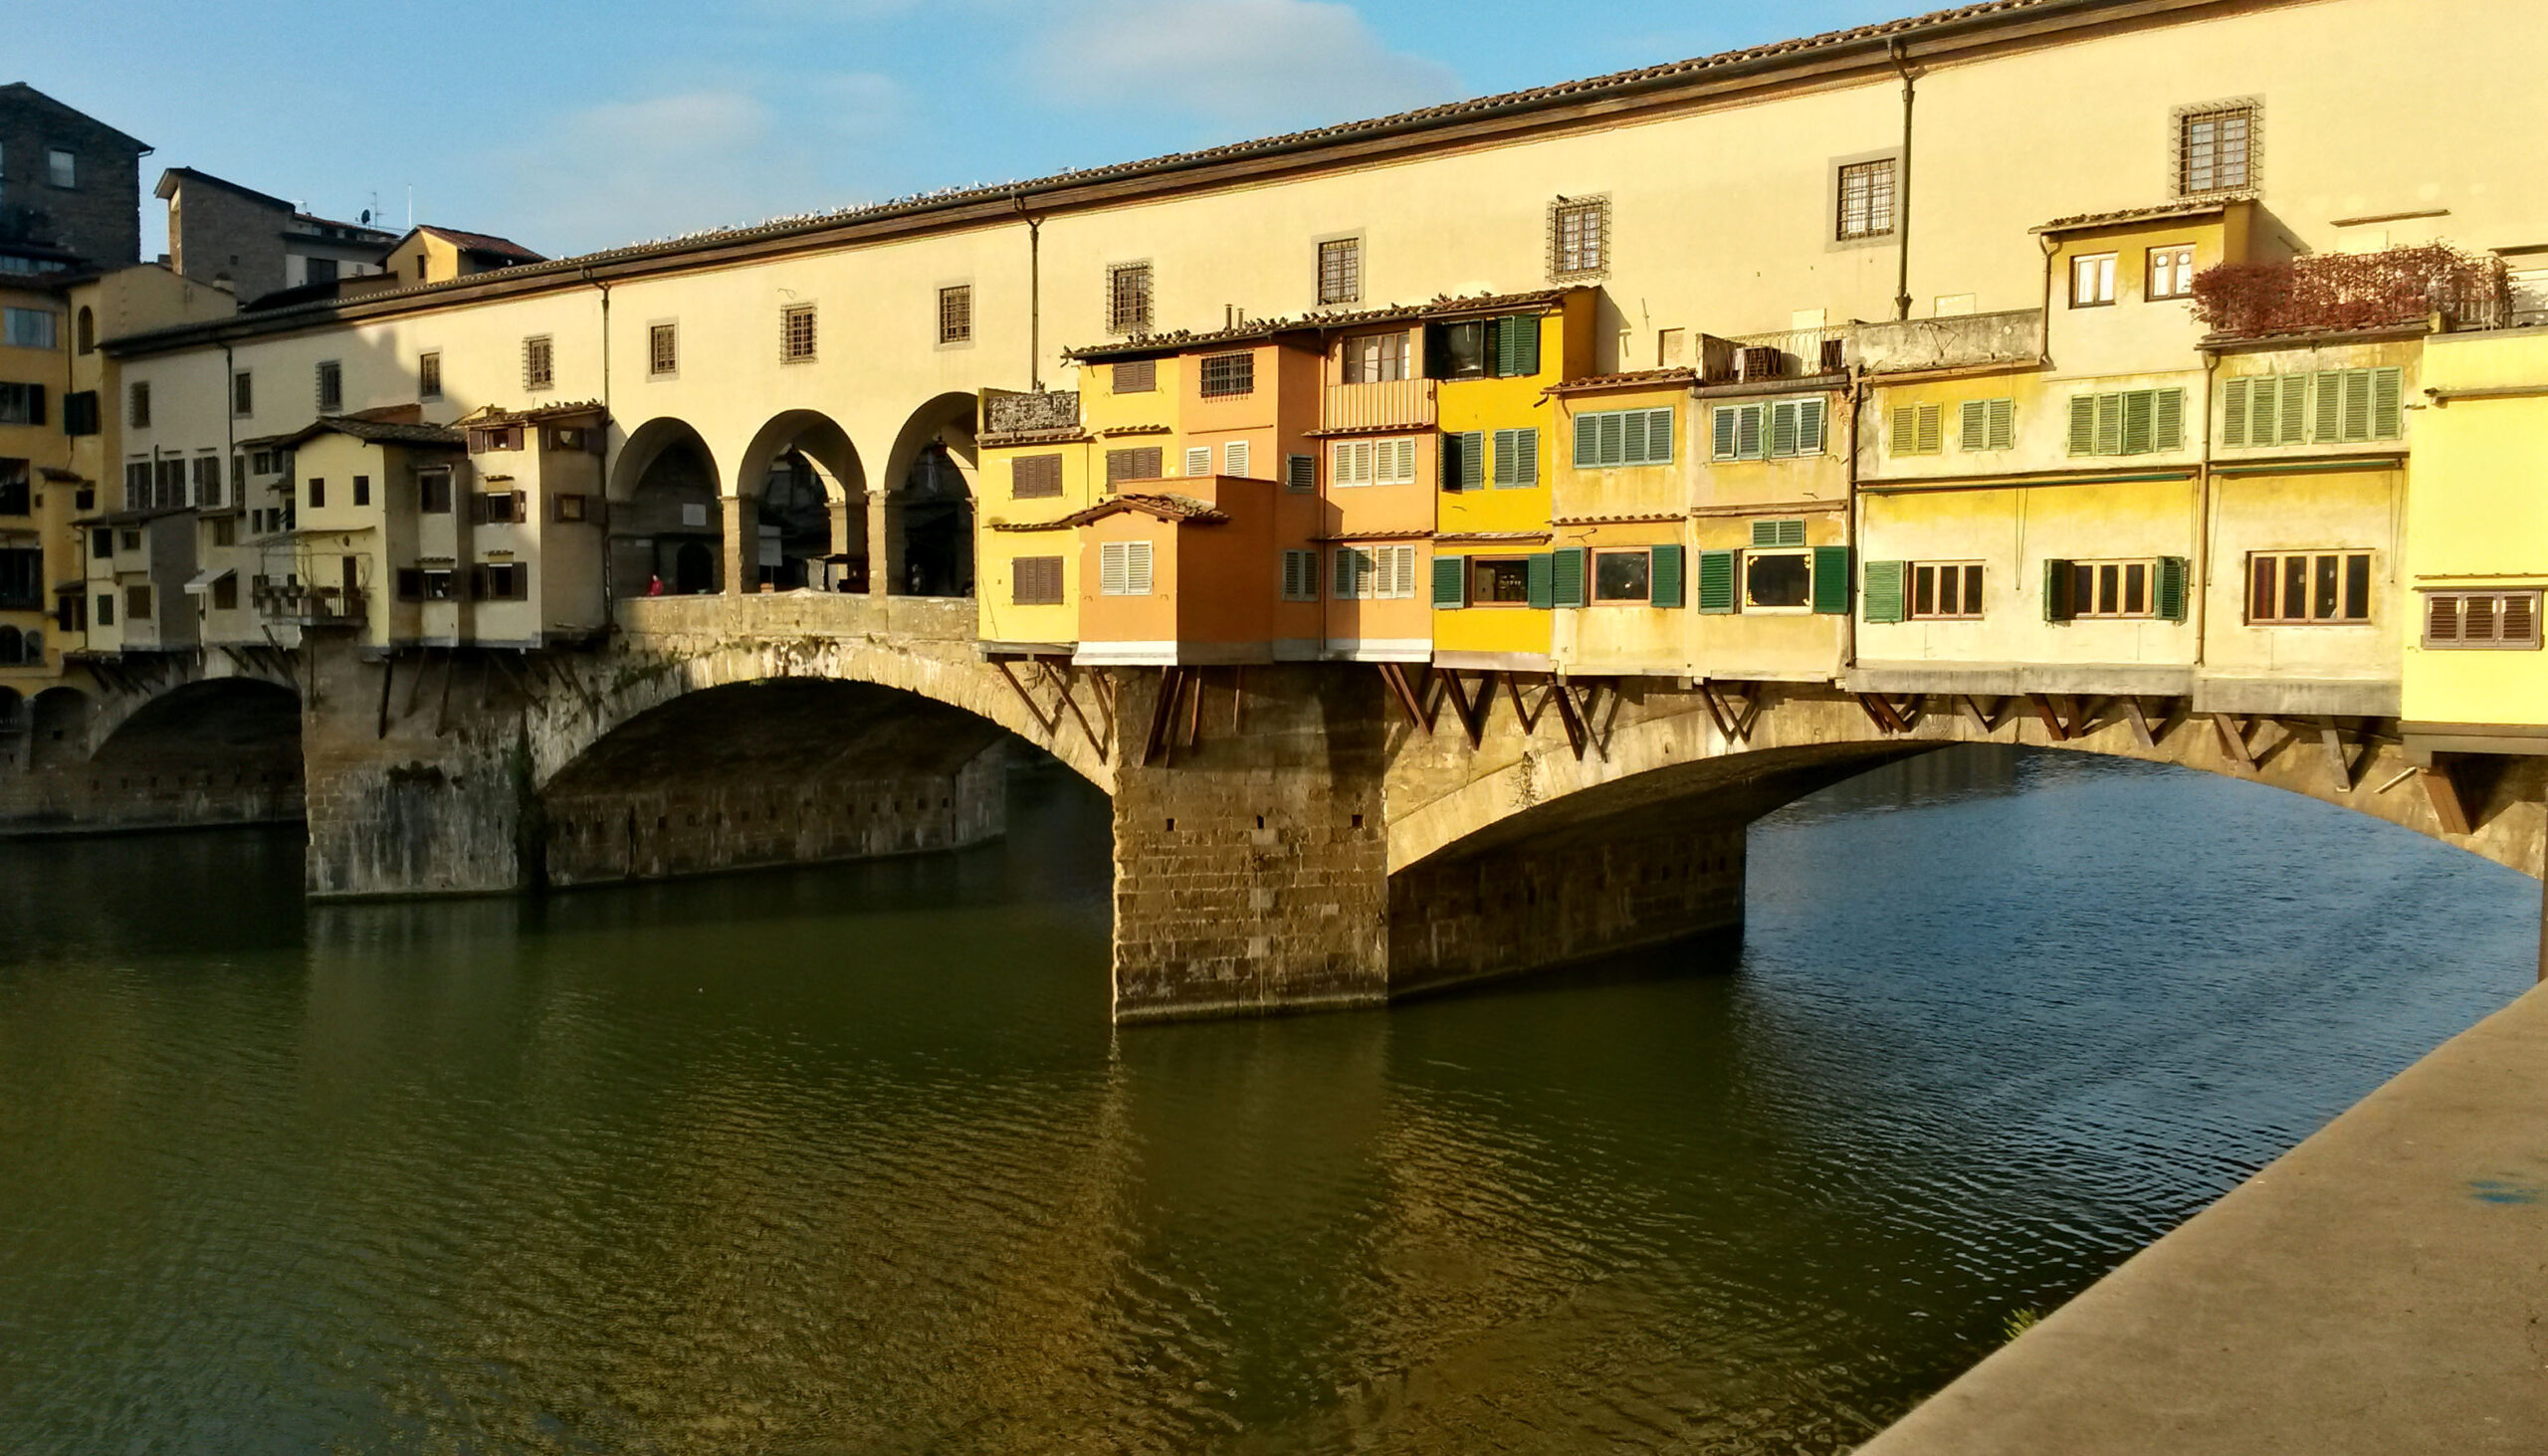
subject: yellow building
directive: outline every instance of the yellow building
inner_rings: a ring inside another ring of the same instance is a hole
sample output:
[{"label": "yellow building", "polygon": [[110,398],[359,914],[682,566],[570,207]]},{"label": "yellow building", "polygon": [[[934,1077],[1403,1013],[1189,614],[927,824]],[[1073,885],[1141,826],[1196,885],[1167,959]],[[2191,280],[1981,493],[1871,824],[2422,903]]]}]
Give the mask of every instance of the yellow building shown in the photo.
[{"label": "yellow building", "polygon": [[20,282],[0,274],[0,721],[13,729],[20,725],[23,701],[51,684],[60,669],[60,644],[51,639],[51,589],[73,559],[65,530],[72,480],[64,419],[73,333],[60,294],[35,278]]},{"label": "yellow building", "polygon": [[1553,530],[1554,659],[1567,676],[1685,676],[1691,674],[1687,556],[1694,466],[1677,423],[1690,414],[1697,370],[1677,367],[1560,381],[1551,387],[1560,445],[1552,454],[1551,523]]}]

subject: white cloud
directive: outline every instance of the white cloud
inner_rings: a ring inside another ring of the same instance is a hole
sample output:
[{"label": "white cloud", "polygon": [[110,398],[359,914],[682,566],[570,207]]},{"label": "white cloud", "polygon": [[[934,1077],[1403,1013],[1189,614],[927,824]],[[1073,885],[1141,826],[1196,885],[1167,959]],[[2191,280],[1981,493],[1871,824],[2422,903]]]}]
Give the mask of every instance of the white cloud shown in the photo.
[{"label": "white cloud", "polygon": [[559,116],[534,143],[509,149],[493,160],[502,185],[497,213],[526,245],[562,254],[841,205],[855,178],[857,155],[841,143],[876,140],[891,132],[902,97],[891,79],[861,72],[792,78],[774,91],[802,113],[782,115],[758,96],[739,90],[705,90],[588,105]]},{"label": "white cloud", "polygon": [[1445,64],[1390,49],[1351,5],[1324,0],[1133,0],[1124,4],[1080,7],[1050,30],[1028,59],[1054,101],[1065,104],[1171,109],[1212,122],[1246,127],[1315,124],[1375,115],[1448,100],[1461,94],[1458,76]]}]

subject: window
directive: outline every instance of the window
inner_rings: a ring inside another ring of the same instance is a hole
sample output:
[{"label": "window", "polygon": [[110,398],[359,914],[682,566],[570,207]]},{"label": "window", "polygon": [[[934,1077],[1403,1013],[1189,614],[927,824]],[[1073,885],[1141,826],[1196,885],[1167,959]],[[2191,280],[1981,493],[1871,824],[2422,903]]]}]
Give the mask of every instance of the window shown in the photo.
[{"label": "window", "polygon": [[1101,594],[1109,596],[1149,595],[1153,586],[1153,543],[1146,541],[1108,542],[1101,544]]},{"label": "window", "polygon": [[63,427],[67,436],[96,436],[102,432],[100,398],[97,390],[85,390],[64,394],[62,402]]},{"label": "window", "polygon": [[1185,476],[1190,478],[1211,475],[1213,450],[1208,446],[1190,446],[1184,450],[1182,471]]},{"label": "window", "polygon": [[669,377],[678,372],[678,324],[666,322],[651,324],[648,331],[649,363],[649,377]]},{"label": "window", "polygon": [[1673,461],[1674,408],[1663,407],[1579,413],[1573,418],[1575,468],[1588,469],[1667,464]]},{"label": "window", "polygon": [[1315,550],[1288,549],[1281,552],[1281,596],[1286,601],[1315,601],[1319,594],[1319,556]]},{"label": "window", "polygon": [[1012,602],[1016,605],[1058,605],[1064,601],[1063,560],[1060,556],[1017,557],[1012,563]]},{"label": "window", "polygon": [[191,463],[192,486],[195,506],[216,509],[222,502],[222,481],[221,462],[218,456],[198,456]]},{"label": "window", "polygon": [[1200,362],[1199,385],[1201,398],[1213,398],[1245,396],[1253,392],[1254,353],[1242,351],[1204,356]]},{"label": "window", "polygon": [[32,514],[32,500],[30,462],[23,459],[0,459],[0,516],[27,516]]},{"label": "window", "polygon": [[[42,578],[43,552],[39,549],[11,548],[0,550],[0,609],[30,611],[42,610]],[[40,649],[28,662],[39,665],[42,659]],[[0,658],[0,662],[16,661],[16,653]]]},{"label": "window", "polygon": [[1896,164],[1891,157],[1839,167],[1837,182],[1835,240],[1852,241],[1890,235],[1895,230]]},{"label": "window", "polygon": [[1151,264],[1146,263],[1111,265],[1107,271],[1107,319],[1110,332],[1136,334],[1150,332],[1153,321],[1153,280]]},{"label": "window", "polygon": [[275,453],[267,451],[252,452],[250,459],[250,467],[254,475],[262,476],[276,473]]},{"label": "window", "polygon": [[1891,412],[1890,455],[1900,457],[1940,454],[1943,449],[1942,425],[1943,409],[1939,403],[1897,405]]},{"label": "window", "polygon": [[2104,456],[2131,455],[2180,449],[2183,443],[2184,390],[2176,388],[2073,395],[2070,401],[2068,453],[2074,456]]},{"label": "window", "polygon": [[527,563],[497,562],[474,567],[472,571],[473,598],[495,601],[527,600],[529,571]]},{"label": "window", "polygon": [[969,285],[942,287],[938,292],[938,340],[941,344],[969,342],[972,338],[972,293]]},{"label": "window", "polygon": [[115,625],[114,596],[110,593],[99,593],[96,598],[95,620],[99,626],[103,627]]},{"label": "window", "polygon": [[305,482],[308,507],[314,511],[325,508],[325,488],[323,479],[313,477]]},{"label": "window", "polygon": [[2399,439],[2403,434],[2403,370],[2393,367],[2331,370],[2226,380],[2222,413],[2224,445],[2249,447],[2300,443],[2304,437],[2319,443],[2355,443]]},{"label": "window", "polygon": [[16,347],[49,350],[58,346],[58,316],[49,311],[21,308],[0,308],[0,344]]},{"label": "window", "polygon": [[1144,359],[1118,363],[1112,366],[1112,392],[1120,394],[1154,391],[1156,387],[1156,360]]},{"label": "window", "polygon": [[2252,553],[2249,557],[2248,621],[2257,624],[2320,624],[2369,622],[2371,616],[2372,552],[2335,550],[2279,553]]},{"label": "window", "polygon": [[1058,453],[1014,458],[1011,470],[1013,499],[1059,498],[1063,493],[1062,458]]},{"label": "window", "polygon": [[425,471],[418,475],[418,509],[421,514],[448,514],[453,510],[452,477],[448,470]]},{"label": "window", "polygon": [[1409,360],[1408,333],[1400,331],[1350,336],[1344,340],[1342,358],[1342,377],[1345,384],[1397,381],[1407,377]]},{"label": "window", "polygon": [[1428,330],[1427,374],[1436,379],[1457,379],[1533,376],[1540,371],[1540,318],[1536,315],[1515,315],[1438,324]]},{"label": "window", "polygon": [[318,363],[316,369],[317,407],[321,414],[340,412],[343,403],[341,366],[338,361],[329,360]]},{"label": "window", "polygon": [[[1910,565],[1911,594],[1907,604],[1909,617],[1916,620],[1953,619],[1977,619],[1983,616],[1985,566],[1974,562],[1942,563],[1923,562]],[[1875,620],[1875,563],[1868,564],[1868,620]]]},{"label": "window", "polygon": [[[1467,605],[1478,607],[1531,605],[1534,557],[1472,557],[1467,559]],[[1545,572],[1545,558],[1538,558]]]},{"label": "window", "polygon": [[253,374],[248,370],[234,371],[232,382],[232,411],[235,418],[248,418],[254,414]]},{"label": "window", "polygon": [[1755,551],[1744,554],[1745,604],[1750,607],[1775,609],[1784,608],[1802,609],[1809,605],[1811,580],[1810,557],[1806,551]]},{"label": "window", "polygon": [[2180,194],[2188,196],[2246,189],[2252,184],[2252,147],[2255,137],[2255,107],[2242,104],[2190,110],[2178,116],[2178,178]]},{"label": "window", "polygon": [[525,390],[545,390],[553,387],[553,349],[551,337],[544,335],[526,337],[523,346],[523,376]]},{"label": "window", "polygon": [[1332,445],[1331,485],[1341,488],[1413,484],[1415,480],[1415,439],[1408,437],[1390,439],[1339,441]]},{"label": "window", "polygon": [[2117,255],[2108,253],[2075,257],[2071,260],[2069,305],[2072,309],[2111,306],[2115,301]]},{"label": "window", "polygon": [[522,450],[524,443],[523,427],[518,424],[474,428],[469,433],[469,448],[472,453],[484,453]]},{"label": "window", "polygon": [[580,523],[592,520],[592,498],[586,493],[570,493],[552,495],[551,520],[563,523]]},{"label": "window", "polygon": [[1711,457],[1717,460],[1740,460],[1821,455],[1827,447],[1827,402],[1820,397],[1716,407],[1712,416]]},{"label": "window", "polygon": [[781,311],[781,362],[786,363],[810,361],[816,357],[816,321],[815,307],[809,303],[785,306]]},{"label": "window", "polygon": [[1650,604],[1653,596],[1653,560],[1648,550],[1599,550],[1592,553],[1592,599],[1599,603],[1618,602]]},{"label": "window", "polygon": [[1164,477],[1164,450],[1160,447],[1134,448],[1107,452],[1107,478],[1110,486],[1129,480],[1156,480]]},{"label": "window", "polygon": [[1223,447],[1223,475],[1244,480],[1250,477],[1250,442],[1243,440],[1227,441]]},{"label": "window", "polygon": [[1959,438],[1960,449],[1967,453],[2006,450],[2014,447],[2014,398],[1982,399],[1961,402]]},{"label": "window", "polygon": [[237,521],[235,518],[226,516],[214,519],[212,522],[212,544],[217,547],[225,547],[234,546],[237,541]]},{"label": "window", "polygon": [[1317,246],[1317,300],[1320,305],[1338,305],[1359,302],[1361,295],[1360,239],[1342,239],[1323,242]]},{"label": "window", "polygon": [[147,584],[135,584],[124,587],[124,614],[127,621],[151,619],[154,608],[152,587]]},{"label": "window", "polygon": [[1540,479],[1540,445],[1538,428],[1502,429],[1493,432],[1493,484],[1499,488],[1524,488],[1536,486]]},{"label": "window", "polygon": [[[1373,547],[1339,547],[1335,553],[1334,594],[1339,599],[1411,599],[1415,594],[1415,547],[1409,544]],[[1315,562],[1313,558],[1307,583],[1310,593],[1315,596]]]},{"label": "window", "polygon": [[48,179],[52,186],[66,189],[75,188],[78,184],[78,172],[76,154],[70,150],[61,148],[50,148],[47,153]]},{"label": "window", "polygon": [[45,423],[45,387],[39,384],[0,382],[0,425],[39,426]]},{"label": "window", "polygon": [[339,277],[339,263],[337,259],[313,257],[305,260],[305,282],[312,285],[336,282]]},{"label": "window", "polygon": [[471,513],[471,523],[518,523],[525,520],[525,493],[518,491],[477,493],[473,498]]},{"label": "window", "polygon": [[357,507],[366,507],[370,505],[371,491],[371,484],[369,476],[352,476],[352,504]]},{"label": "window", "polygon": [[1312,494],[1316,491],[1315,468],[1315,457],[1303,454],[1287,454],[1284,458],[1284,483],[1287,491],[1296,494]]},{"label": "window", "polygon": [[2195,250],[2191,244],[2149,249],[2146,298],[2153,301],[2191,298],[2194,290]]},{"label": "window", "polygon": [[2046,560],[2045,617],[2053,622],[2090,618],[2155,618],[2180,622],[2185,621],[2189,562],[2183,557],[2103,561]]},{"label": "window", "polygon": [[1489,353],[1485,320],[1436,325],[1429,333],[1431,347],[1427,373],[1438,379],[1487,378]]},{"label": "window", "polygon": [[441,358],[438,350],[419,353],[417,363],[418,394],[420,399],[435,400],[442,396],[442,379]]},{"label": "window", "polygon": [[77,352],[84,355],[94,352],[96,345],[96,329],[94,310],[85,306],[77,312],[75,329]]},{"label": "window", "polygon": [[1440,440],[1440,484],[1443,491],[1454,492],[1479,488],[1484,483],[1486,438],[1484,432],[1447,432]]},{"label": "window", "polygon": [[1562,198],[1551,207],[1551,279],[1560,280],[1596,276],[1606,271],[1608,207],[1606,199],[1572,201]]},{"label": "window", "polygon": [[2433,591],[2426,593],[2426,623],[2422,646],[2432,649],[2536,649],[2540,647],[2540,589],[2502,591]]}]

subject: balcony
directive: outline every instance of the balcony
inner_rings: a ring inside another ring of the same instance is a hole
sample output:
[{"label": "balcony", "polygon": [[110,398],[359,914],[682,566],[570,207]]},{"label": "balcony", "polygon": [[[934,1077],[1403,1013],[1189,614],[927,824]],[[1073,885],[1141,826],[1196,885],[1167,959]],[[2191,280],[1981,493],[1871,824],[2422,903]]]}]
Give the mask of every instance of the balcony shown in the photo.
[{"label": "balcony", "polygon": [[367,615],[367,592],[359,588],[280,584],[259,586],[254,591],[254,603],[261,614],[277,624],[307,627],[339,627],[363,625]]},{"label": "balcony", "polygon": [[1080,428],[1080,395],[1075,391],[1019,391],[985,390],[982,395],[981,436],[986,438],[1075,431]]},{"label": "balcony", "polygon": [[2040,360],[2043,352],[2043,313],[2039,309],[1861,324],[1856,330],[1851,356],[1865,373],[1890,374],[1958,368],[2031,364]]},{"label": "balcony", "polygon": [[1436,421],[1436,382],[1425,377],[1372,382],[1330,384],[1325,387],[1322,402],[1321,427],[1323,431],[1340,432],[1429,427]]},{"label": "balcony", "polygon": [[2359,254],[2314,255],[2270,263],[2227,264],[2204,271],[2194,282],[2195,314],[2221,340],[2431,326],[2445,331],[2502,327],[2513,319],[2507,268],[2500,258],[2467,254],[2442,243]]},{"label": "balcony", "polygon": [[1845,373],[1845,342],[1849,329],[1828,327],[1781,331],[1730,337],[1701,335],[1701,381],[1710,384],[1807,378]]}]

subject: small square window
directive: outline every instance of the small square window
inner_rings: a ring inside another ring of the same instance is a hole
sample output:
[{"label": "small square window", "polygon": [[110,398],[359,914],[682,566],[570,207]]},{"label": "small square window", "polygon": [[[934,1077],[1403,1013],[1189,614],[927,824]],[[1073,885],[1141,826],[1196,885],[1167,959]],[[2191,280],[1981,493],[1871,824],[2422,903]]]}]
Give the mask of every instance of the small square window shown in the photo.
[{"label": "small square window", "polygon": [[2109,253],[2074,257],[2071,262],[2070,308],[2079,308],[2108,306],[2114,304],[2117,255]]},{"label": "small square window", "polygon": [[782,328],[781,349],[782,362],[812,361],[816,355],[816,325],[815,307],[809,303],[783,307],[781,321]]},{"label": "small square window", "polygon": [[52,186],[65,189],[74,188],[78,185],[77,160],[74,152],[61,148],[53,148],[48,151],[48,176]]},{"label": "small square window", "polygon": [[940,288],[938,311],[938,337],[941,344],[969,342],[973,337],[972,295],[969,284]]},{"label": "small square window", "polygon": [[1839,167],[1837,186],[1835,240],[1852,241],[1890,235],[1895,231],[1896,163],[1891,157]]},{"label": "small square window", "polygon": [[1319,243],[1317,253],[1317,298],[1320,306],[1358,303],[1362,296],[1362,278],[1360,260],[1360,239],[1340,239]]}]

